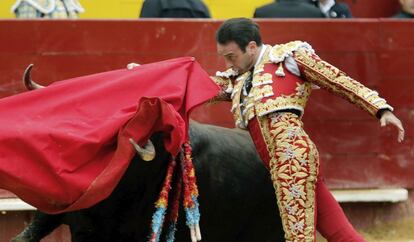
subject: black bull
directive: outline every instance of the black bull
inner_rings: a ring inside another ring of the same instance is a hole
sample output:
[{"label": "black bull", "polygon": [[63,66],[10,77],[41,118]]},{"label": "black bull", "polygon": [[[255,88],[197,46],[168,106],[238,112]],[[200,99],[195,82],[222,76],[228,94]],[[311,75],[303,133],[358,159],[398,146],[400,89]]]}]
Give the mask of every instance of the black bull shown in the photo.
[{"label": "black bull", "polygon": [[[193,157],[199,189],[199,197],[201,217],[200,225],[203,241],[213,242],[228,241],[249,242],[284,241],[284,236],[273,189],[269,175],[257,154],[250,137],[247,132],[191,122],[190,134],[193,150]],[[111,196],[92,207],[83,210],[57,215],[48,215],[37,212],[33,220],[14,241],[37,241],[63,223],[69,225],[73,242],[109,241],[148,241],[151,217],[154,211],[154,203],[158,197],[161,185],[165,176],[168,156],[163,147],[161,134],[154,134],[151,139],[155,145],[157,154],[154,160],[149,162],[141,160],[137,156],[132,160],[128,169]],[[181,211],[177,228],[176,241],[190,241],[190,233],[185,224],[185,215]]]}]

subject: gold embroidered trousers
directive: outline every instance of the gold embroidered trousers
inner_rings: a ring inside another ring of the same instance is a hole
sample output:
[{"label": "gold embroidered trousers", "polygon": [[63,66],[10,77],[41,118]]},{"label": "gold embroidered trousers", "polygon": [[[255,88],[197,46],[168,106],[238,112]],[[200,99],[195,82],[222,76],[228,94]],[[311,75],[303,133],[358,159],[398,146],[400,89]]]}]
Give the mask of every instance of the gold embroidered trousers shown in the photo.
[{"label": "gold embroidered trousers", "polygon": [[258,151],[270,171],[275,190],[286,241],[299,242],[311,242],[315,241],[316,222],[315,219],[315,186],[317,179],[319,167],[319,161],[318,152],[315,146],[303,129],[303,124],[299,117],[295,114],[286,112],[287,113],[272,113],[263,117],[256,117],[249,122],[249,129]]}]

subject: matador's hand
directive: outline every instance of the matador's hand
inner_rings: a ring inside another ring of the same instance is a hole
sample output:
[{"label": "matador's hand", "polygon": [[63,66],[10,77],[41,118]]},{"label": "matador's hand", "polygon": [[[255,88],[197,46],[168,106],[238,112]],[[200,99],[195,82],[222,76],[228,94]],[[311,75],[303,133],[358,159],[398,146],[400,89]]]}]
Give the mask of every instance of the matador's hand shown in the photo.
[{"label": "matador's hand", "polygon": [[401,122],[392,112],[387,110],[388,111],[384,111],[380,119],[380,123],[382,127],[387,126],[385,125],[391,124],[397,127],[398,129],[398,142],[402,142],[404,138],[404,134],[405,132]]}]

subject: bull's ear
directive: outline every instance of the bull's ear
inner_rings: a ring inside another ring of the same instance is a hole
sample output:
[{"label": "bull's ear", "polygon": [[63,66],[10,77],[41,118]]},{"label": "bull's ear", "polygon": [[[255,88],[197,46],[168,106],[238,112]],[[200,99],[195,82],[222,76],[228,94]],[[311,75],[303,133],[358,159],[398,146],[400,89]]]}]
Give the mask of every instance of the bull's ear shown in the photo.
[{"label": "bull's ear", "polygon": [[130,142],[136,150],[138,154],[141,158],[142,159],[146,161],[150,161],[154,159],[156,154],[154,145],[153,144],[149,139],[142,149],[131,137],[129,140]]},{"label": "bull's ear", "polygon": [[32,64],[30,64],[25,70],[23,76],[23,82],[25,86],[28,90],[33,90],[41,88],[43,88],[45,87],[38,84],[31,80],[31,71],[34,65]]}]

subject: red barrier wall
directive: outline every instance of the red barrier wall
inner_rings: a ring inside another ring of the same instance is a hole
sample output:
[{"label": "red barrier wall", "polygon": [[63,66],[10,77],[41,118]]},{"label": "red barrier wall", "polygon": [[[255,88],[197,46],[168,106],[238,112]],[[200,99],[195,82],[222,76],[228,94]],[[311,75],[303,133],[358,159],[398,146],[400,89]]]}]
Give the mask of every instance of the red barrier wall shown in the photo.
[{"label": "red barrier wall", "polygon": [[[324,20],[302,21],[282,20],[260,21],[264,42],[271,44],[279,43],[297,39],[309,42],[321,57],[344,70],[350,75],[368,86],[379,91],[395,108],[395,112],[405,124],[407,137],[403,145],[396,142],[396,130],[389,128],[380,128],[376,120],[345,101],[322,90],[314,92],[304,116],[305,125],[308,132],[318,146],[321,154],[323,171],[329,185],[336,188],[353,187],[379,187],[398,186],[414,188],[414,156],[412,127],[414,116],[413,105],[414,67],[414,22],[387,20],[346,20],[328,21]],[[214,33],[220,22],[214,21],[154,21],[148,20],[132,21],[0,21],[0,96],[12,95],[24,91],[20,80],[22,72],[29,63],[35,63],[33,78],[43,84],[72,77],[124,67],[129,62],[146,63],[181,56],[195,56],[210,74],[223,67],[223,62],[215,53]],[[199,108],[193,116],[196,120],[227,126],[233,126],[228,103]]]}]

